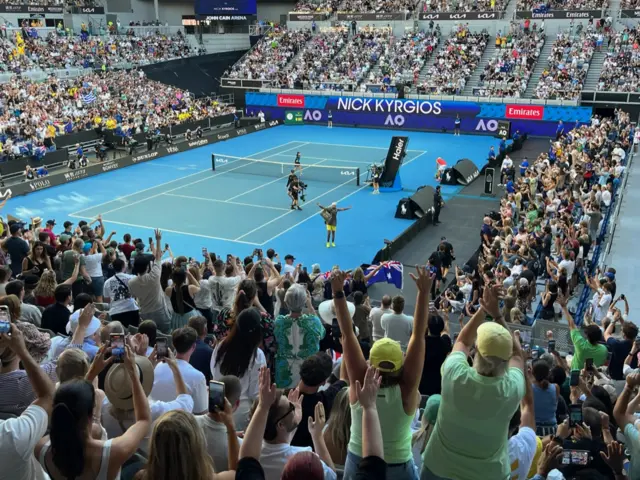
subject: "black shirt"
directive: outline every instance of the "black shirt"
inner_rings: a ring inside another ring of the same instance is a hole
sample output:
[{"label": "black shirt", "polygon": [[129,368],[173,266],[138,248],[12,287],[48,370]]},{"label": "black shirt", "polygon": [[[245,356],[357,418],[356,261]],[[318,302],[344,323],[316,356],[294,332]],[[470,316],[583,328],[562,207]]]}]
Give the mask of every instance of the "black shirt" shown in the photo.
[{"label": "black shirt", "polygon": [[528,268],[528,269],[522,271],[520,275],[520,277],[527,279],[528,282],[530,286],[532,286],[534,281],[535,281],[535,275],[533,271]]},{"label": "black shirt", "polygon": [[620,340],[610,337],[606,342],[608,347],[611,352],[611,358],[609,364],[609,374],[613,380],[624,380],[623,369],[624,361],[631,351],[634,342],[626,339]]},{"label": "black shirt", "polygon": [[197,339],[195,349],[190,358],[189,363],[196,369],[203,373],[206,379],[208,385],[212,379],[211,368],[211,360],[213,349],[203,341],[201,339]]},{"label": "black shirt", "polygon": [[41,327],[52,331],[57,334],[68,335],[66,331],[66,326],[69,321],[71,313],[67,307],[60,303],[56,303],[47,307],[42,314]]},{"label": "black shirt", "polygon": [[436,191],[434,194],[434,209],[439,210],[440,210],[442,201],[442,197],[440,193]]},{"label": "black shirt", "polygon": [[441,371],[441,367],[447,356],[452,351],[452,342],[449,335],[435,336],[427,335],[426,340],[426,349],[422,377],[420,382],[419,389],[421,395],[427,395],[440,394],[442,385]]},{"label": "black shirt", "polygon": [[11,236],[5,243],[5,247],[11,258],[11,264],[10,266],[14,277],[22,273],[22,262],[29,252],[29,245],[21,238]]},{"label": "black shirt", "polygon": [[236,472],[236,480],[264,480],[265,476],[264,471],[258,460],[250,457],[246,457],[239,460],[237,465]]},{"label": "black shirt", "polygon": [[315,407],[319,401],[323,403],[328,420],[334,400],[341,389],[347,386],[346,382],[340,380],[331,385],[328,389],[312,394],[305,394],[302,403],[302,414],[301,421],[291,442],[291,446],[306,447],[313,447],[313,442],[310,434],[308,430],[308,417],[314,418],[315,412]]}]

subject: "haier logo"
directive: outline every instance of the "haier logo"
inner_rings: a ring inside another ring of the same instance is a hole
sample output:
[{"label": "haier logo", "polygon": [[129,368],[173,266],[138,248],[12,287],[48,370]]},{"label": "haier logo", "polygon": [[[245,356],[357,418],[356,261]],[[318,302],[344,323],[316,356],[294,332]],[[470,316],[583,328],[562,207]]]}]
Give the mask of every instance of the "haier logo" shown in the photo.
[{"label": "haier logo", "polygon": [[301,108],[305,106],[305,99],[304,95],[279,94],[277,96],[277,106],[282,107],[296,107]]},{"label": "haier logo", "polygon": [[52,183],[47,179],[43,179],[45,180],[40,180],[32,182],[29,183],[30,189],[34,191],[50,187]]},{"label": "haier logo", "polygon": [[177,153],[179,152],[179,148],[176,146],[170,146],[166,147],[167,154]]},{"label": "haier logo", "polygon": [[230,136],[227,132],[227,134],[218,134],[217,137],[218,140],[225,140],[230,138]]},{"label": "haier logo", "polygon": [[542,120],[544,115],[544,106],[536,106],[528,105],[530,106],[520,105],[510,105],[506,105],[505,118],[514,119]]},{"label": "haier logo", "polygon": [[102,167],[103,172],[105,172],[119,168],[119,166],[118,162],[110,162],[103,164]]},{"label": "haier logo", "polygon": [[80,170],[71,171],[67,173],[64,174],[65,179],[66,181],[70,181],[85,177],[87,176],[87,170],[85,169],[78,169]]},{"label": "haier logo", "polygon": [[394,152],[392,157],[395,162],[399,162],[401,161],[405,142],[401,137],[396,145]]},{"label": "haier logo", "polygon": [[194,147],[198,146],[207,145],[209,142],[209,140],[204,138],[198,140],[192,141],[188,143],[188,147]]},{"label": "haier logo", "polygon": [[142,161],[146,161],[154,158],[158,156],[160,152],[156,151],[155,151],[135,156],[132,157],[132,161],[133,163],[137,163]]}]

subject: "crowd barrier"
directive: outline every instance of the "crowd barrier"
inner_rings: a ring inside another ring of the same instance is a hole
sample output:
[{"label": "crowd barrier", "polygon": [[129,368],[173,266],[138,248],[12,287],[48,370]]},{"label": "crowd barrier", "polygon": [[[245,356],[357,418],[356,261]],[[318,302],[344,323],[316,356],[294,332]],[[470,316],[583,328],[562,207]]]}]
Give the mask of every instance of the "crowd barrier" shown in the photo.
[{"label": "crowd barrier", "polygon": [[8,187],[0,192],[0,197],[4,197],[9,193],[14,197],[64,184],[110,171],[157,159],[171,154],[178,153],[262,130],[274,127],[283,124],[278,119],[241,128],[236,128],[218,131],[210,135],[177,144],[157,148],[157,149],[96,164],[87,167],[56,174],[52,174],[41,178]]}]

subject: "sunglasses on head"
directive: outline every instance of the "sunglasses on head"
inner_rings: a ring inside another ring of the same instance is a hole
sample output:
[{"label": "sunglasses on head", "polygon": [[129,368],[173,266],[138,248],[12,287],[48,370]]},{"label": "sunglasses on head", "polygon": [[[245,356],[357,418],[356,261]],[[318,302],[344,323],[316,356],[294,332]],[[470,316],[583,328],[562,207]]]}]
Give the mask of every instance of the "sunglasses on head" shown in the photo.
[{"label": "sunglasses on head", "polygon": [[280,417],[274,420],[273,424],[276,425],[281,421],[284,419],[293,412],[295,411],[295,406],[290,400],[288,409],[286,413]]}]

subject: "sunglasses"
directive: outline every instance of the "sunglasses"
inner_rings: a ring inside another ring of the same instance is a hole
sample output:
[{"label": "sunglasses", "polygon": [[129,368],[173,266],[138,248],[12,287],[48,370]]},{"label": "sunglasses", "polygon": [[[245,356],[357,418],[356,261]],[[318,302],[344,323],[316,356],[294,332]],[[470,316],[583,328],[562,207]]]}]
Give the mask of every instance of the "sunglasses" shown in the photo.
[{"label": "sunglasses", "polygon": [[276,425],[285,418],[289,415],[294,412],[296,407],[295,406],[292,402],[289,401],[289,407],[286,413],[280,417],[274,420],[273,424]]}]

